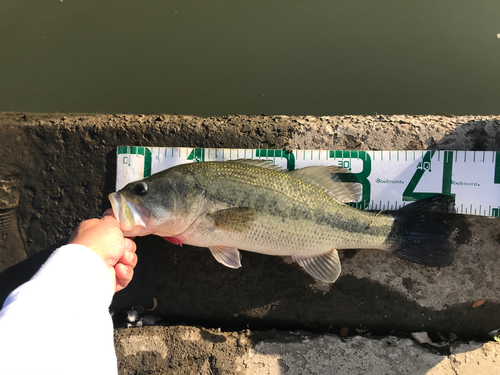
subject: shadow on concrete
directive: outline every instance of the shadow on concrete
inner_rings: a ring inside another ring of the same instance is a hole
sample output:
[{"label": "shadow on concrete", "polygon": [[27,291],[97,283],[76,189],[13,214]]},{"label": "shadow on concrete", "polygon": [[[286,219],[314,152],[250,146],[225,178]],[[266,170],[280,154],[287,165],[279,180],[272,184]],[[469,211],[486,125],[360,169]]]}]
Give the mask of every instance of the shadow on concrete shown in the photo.
[{"label": "shadow on concrete", "polygon": [[[466,338],[485,338],[492,327],[492,319],[499,306],[491,302],[480,309],[472,309],[470,304],[455,305],[440,312],[425,308],[378,283],[348,275],[342,276],[332,287],[322,291],[314,286],[315,282],[295,264],[288,264],[281,258],[243,252],[242,268],[237,270],[229,269],[217,263],[208,250],[186,246],[181,248],[156,237],[137,238],[139,264],[133,281],[124,291],[117,293],[111,306],[113,310],[124,312],[134,305],[151,306],[153,298],[157,298],[158,306],[154,313],[162,318],[161,324],[185,324],[233,330],[239,330],[247,328],[260,330],[271,329],[291,330],[298,329],[320,332],[338,333],[341,327],[351,327],[351,333],[356,327],[367,326],[377,335],[420,330],[432,332],[455,332]],[[125,320],[116,322],[119,327],[124,324]],[[381,257],[390,256],[380,253]]]}]

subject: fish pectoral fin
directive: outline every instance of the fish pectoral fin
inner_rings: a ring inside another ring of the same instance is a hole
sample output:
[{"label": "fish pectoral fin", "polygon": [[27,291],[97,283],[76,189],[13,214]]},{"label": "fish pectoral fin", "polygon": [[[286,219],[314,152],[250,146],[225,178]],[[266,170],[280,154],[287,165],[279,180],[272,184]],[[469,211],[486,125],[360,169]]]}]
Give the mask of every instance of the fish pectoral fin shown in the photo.
[{"label": "fish pectoral fin", "polygon": [[[294,171],[288,172],[295,177],[308,180],[316,184],[323,189],[333,198],[342,203],[360,201],[362,194],[362,187],[353,174],[347,169],[334,166],[312,166],[294,170]],[[341,173],[346,178],[340,178]]]},{"label": "fish pectoral fin", "polygon": [[241,255],[237,248],[232,247],[220,246],[211,246],[209,248],[212,254],[217,261],[222,264],[230,268],[236,269],[241,267]]},{"label": "fish pectoral fin", "polygon": [[213,223],[213,229],[217,229],[236,232],[243,232],[247,228],[248,224],[256,219],[255,209],[247,207],[238,207],[221,210],[207,215],[207,218],[211,219]]},{"label": "fish pectoral fin", "polygon": [[307,258],[301,257],[292,257],[295,261],[309,273],[313,277],[321,281],[329,283],[334,283],[338,278],[341,272],[341,266],[339,257],[336,249],[332,249],[332,251],[316,256]]}]

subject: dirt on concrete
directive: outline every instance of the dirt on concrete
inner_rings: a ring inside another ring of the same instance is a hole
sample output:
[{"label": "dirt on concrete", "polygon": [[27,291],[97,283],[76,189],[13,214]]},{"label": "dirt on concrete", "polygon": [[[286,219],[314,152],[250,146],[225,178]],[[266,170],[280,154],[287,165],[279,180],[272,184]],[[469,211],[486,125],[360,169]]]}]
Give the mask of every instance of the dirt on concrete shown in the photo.
[{"label": "dirt on concrete", "polygon": [[115,332],[115,340],[119,362],[119,375],[144,374],[241,374],[256,375],[263,374],[282,375],[384,374],[389,375],[452,375],[497,374],[500,369],[500,343],[492,342],[484,344],[473,342],[446,342],[439,348],[427,344],[421,345],[409,338],[391,336],[375,339],[369,336],[358,335],[349,337],[341,337],[329,334],[315,334],[303,331],[287,332],[272,331],[256,332],[249,330],[238,332],[224,332],[220,330],[181,326],[171,327],[148,327],[129,329],[120,329]]},{"label": "dirt on concrete", "polygon": [[[116,168],[116,148],[121,145],[138,146],[361,150],[418,150],[429,149],[497,151],[500,144],[500,118],[493,116],[337,116],[325,117],[303,116],[227,116],[214,118],[168,115],[48,114],[0,113],[0,146],[5,154],[0,170],[0,301],[16,287],[29,279],[55,248],[65,243],[70,233],[80,221],[100,215],[110,205],[106,197],[114,188]],[[459,233],[455,240],[457,251],[454,266],[437,270],[415,265],[378,252],[362,251],[342,252],[343,274],[332,287],[316,283],[297,266],[282,258],[245,253],[241,270],[231,270],[218,265],[207,250],[185,246],[181,248],[154,237],[137,238],[139,261],[134,280],[126,290],[116,295],[112,307],[116,314],[117,327],[125,325],[124,314],[133,305],[150,306],[154,297],[158,300],[157,314],[163,324],[187,324],[238,331],[248,327],[252,330],[295,329],[338,334],[341,327],[367,326],[375,333],[425,331],[457,334],[462,338],[487,338],[489,330],[498,329],[500,298],[495,293],[500,287],[495,271],[498,258],[500,224],[498,219],[460,215]],[[481,298],[487,301],[478,308],[472,308],[472,304]],[[172,345],[176,346],[176,336],[171,336]]]}]

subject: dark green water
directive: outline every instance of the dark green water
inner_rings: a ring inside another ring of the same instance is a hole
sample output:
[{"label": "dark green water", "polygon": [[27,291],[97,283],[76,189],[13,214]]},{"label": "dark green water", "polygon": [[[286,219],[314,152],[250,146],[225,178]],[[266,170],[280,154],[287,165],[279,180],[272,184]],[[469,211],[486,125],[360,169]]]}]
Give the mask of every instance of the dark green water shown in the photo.
[{"label": "dark green water", "polygon": [[500,14],[500,0],[350,0],[284,1],[262,0],[233,1],[189,0],[158,0],[142,1],[120,0],[0,0],[0,111],[167,113],[191,114],[204,116],[230,114],[279,114],[320,115],[384,113],[389,114],[500,114]]}]

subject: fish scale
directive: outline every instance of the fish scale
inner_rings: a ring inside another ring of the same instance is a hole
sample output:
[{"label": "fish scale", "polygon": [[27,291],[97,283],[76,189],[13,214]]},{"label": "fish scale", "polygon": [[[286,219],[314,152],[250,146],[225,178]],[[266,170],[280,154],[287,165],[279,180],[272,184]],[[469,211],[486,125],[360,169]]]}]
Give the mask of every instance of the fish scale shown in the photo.
[{"label": "fish scale", "polygon": [[[286,173],[259,168],[241,163],[227,163],[208,162],[204,163],[188,164],[186,170],[197,174],[207,192],[207,199],[219,202],[216,209],[246,206],[255,208],[258,212],[266,215],[260,218],[236,238],[234,245],[243,243],[250,244],[256,240],[254,233],[264,231],[268,233],[266,243],[252,250],[271,255],[282,255],[287,252],[307,249],[307,255],[320,254],[332,248],[361,248],[366,247],[373,248],[384,243],[391,229],[392,219],[386,216],[360,211],[332,200],[330,196],[314,184]],[[268,193],[267,201],[263,202],[257,198],[264,193]],[[289,238],[298,237],[285,246],[280,246]],[[281,233],[281,237],[277,238],[275,233]],[[312,236],[308,235],[315,232],[319,234]],[[247,189],[248,184],[254,189]],[[227,182],[221,185],[220,180]],[[349,216],[349,220],[341,219]],[[215,174],[210,172],[215,168]],[[232,185],[226,181],[233,181]]]}]

